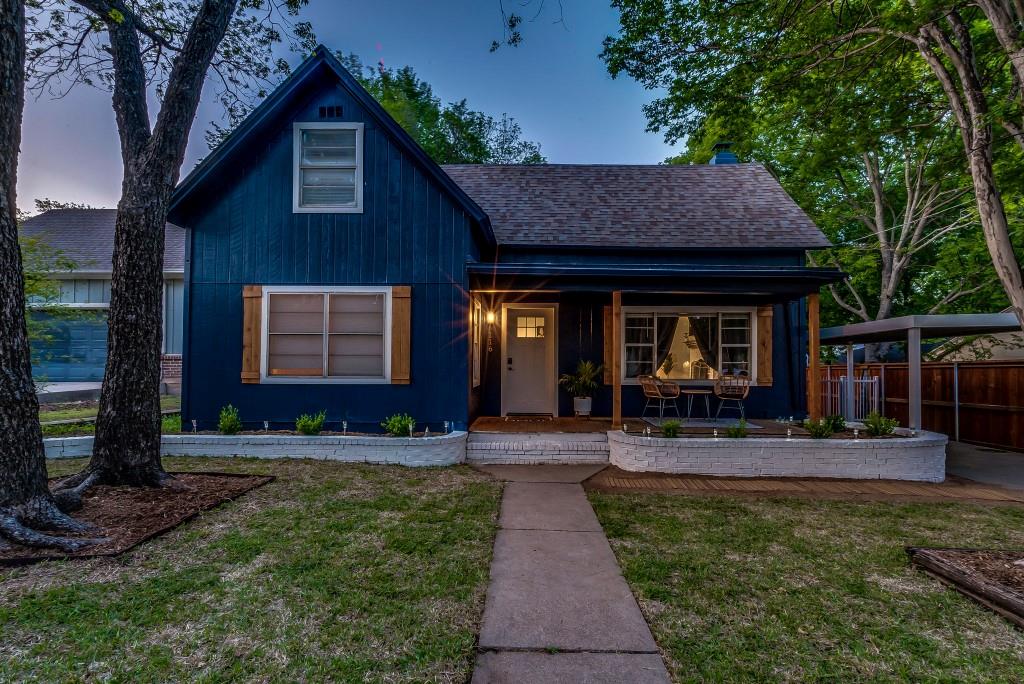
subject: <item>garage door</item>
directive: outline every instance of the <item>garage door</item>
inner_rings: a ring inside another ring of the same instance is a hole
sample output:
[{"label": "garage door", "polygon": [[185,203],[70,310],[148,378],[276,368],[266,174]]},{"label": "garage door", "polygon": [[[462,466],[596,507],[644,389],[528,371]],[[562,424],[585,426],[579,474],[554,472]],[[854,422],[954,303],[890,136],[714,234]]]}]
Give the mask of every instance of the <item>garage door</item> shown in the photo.
[{"label": "garage door", "polygon": [[83,317],[62,318],[33,313],[40,333],[32,343],[33,359],[33,374],[36,379],[51,382],[84,381],[102,381],[106,357],[107,323],[105,312],[91,312]]}]

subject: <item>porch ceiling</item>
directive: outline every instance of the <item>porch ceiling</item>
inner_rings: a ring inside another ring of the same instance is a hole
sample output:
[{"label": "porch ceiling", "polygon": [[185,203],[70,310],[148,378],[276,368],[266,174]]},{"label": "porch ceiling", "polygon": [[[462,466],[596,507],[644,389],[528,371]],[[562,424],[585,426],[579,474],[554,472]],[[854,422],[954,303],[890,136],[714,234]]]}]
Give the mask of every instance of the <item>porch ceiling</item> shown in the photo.
[{"label": "porch ceiling", "polygon": [[608,266],[519,263],[481,264],[468,265],[472,289],[550,289],[562,291],[643,292],[700,294],[743,294],[755,296],[799,296],[818,291],[824,285],[842,280],[844,273],[836,269],[789,266],[739,266],[649,265],[612,265]]}]

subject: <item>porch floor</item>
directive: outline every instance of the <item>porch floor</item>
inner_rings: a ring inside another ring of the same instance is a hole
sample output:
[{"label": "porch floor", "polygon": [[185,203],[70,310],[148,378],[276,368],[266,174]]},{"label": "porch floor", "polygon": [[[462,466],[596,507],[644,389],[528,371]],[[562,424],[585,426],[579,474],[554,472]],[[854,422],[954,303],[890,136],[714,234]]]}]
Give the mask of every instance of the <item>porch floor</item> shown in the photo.
[{"label": "porch floor", "polygon": [[[611,418],[601,417],[580,418],[574,417],[560,417],[556,418],[531,416],[527,417],[485,417],[476,418],[470,426],[469,432],[510,434],[514,433],[603,433],[612,429]],[[778,436],[785,435],[787,426],[772,420],[747,420],[749,424],[758,426],[756,436]],[[706,435],[712,434],[717,425],[698,419],[691,419],[682,423],[681,434]],[[639,431],[650,425],[641,417],[627,417],[622,420],[628,426],[630,431]],[[797,435],[807,434],[803,428],[793,424],[793,433]],[[651,426],[653,432],[658,432],[657,426]],[[723,426],[717,426],[720,431]]]}]

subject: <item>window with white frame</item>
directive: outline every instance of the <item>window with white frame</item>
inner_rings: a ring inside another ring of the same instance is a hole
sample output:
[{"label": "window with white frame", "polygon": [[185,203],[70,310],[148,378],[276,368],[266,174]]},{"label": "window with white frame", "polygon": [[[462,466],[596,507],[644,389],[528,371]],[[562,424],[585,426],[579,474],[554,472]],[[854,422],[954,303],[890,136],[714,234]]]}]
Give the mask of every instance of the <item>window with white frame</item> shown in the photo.
[{"label": "window with white frame", "polygon": [[622,360],[623,380],[634,381],[639,375],[654,375],[663,379],[682,381],[711,381],[723,375],[744,375],[753,378],[753,312],[748,310],[742,311],[720,312],[699,309],[689,310],[659,309],[654,310],[624,309]]},{"label": "window with white frame", "polygon": [[472,346],[472,376],[473,388],[481,385],[482,339],[482,331],[483,317],[482,304],[479,299],[473,299],[472,303],[471,312]]},{"label": "window with white frame", "polygon": [[310,288],[294,287],[290,288],[266,288],[264,292],[264,378],[268,380],[352,382],[387,382],[390,374],[390,288]]},{"label": "window with white frame", "polygon": [[295,212],[353,213],[362,212],[363,123],[323,122],[319,123],[294,123],[294,187],[293,208]]}]

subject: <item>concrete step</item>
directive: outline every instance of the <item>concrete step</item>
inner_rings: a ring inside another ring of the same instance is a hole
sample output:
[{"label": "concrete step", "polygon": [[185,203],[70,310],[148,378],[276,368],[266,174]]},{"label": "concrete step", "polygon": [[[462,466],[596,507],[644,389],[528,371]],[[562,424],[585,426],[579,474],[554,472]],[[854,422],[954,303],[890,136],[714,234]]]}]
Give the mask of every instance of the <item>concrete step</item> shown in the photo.
[{"label": "concrete step", "polygon": [[609,451],[607,435],[603,433],[495,433],[471,432],[467,442],[467,461],[475,463],[506,464],[566,464],[607,463]]}]

